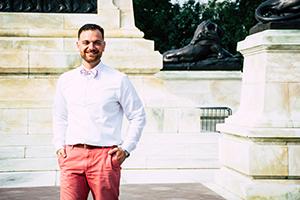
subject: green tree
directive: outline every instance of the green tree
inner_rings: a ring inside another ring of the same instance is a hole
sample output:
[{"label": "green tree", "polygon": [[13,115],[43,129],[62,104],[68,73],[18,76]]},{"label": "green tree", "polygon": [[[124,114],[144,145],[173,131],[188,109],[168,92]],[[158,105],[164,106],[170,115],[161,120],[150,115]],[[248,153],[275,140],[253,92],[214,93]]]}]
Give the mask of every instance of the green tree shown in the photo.
[{"label": "green tree", "polygon": [[170,44],[169,49],[179,48],[183,46],[188,44],[191,40],[198,25],[201,23],[202,13],[204,9],[204,5],[197,2],[196,4],[194,0],[189,0],[189,1],[183,4],[179,9],[177,14],[172,20],[172,27],[174,28],[169,34],[169,40],[173,42]]},{"label": "green tree", "polygon": [[229,0],[225,0],[220,2],[217,0],[210,0],[207,4],[204,13],[203,11],[203,16],[202,20],[211,19],[216,23],[223,29],[225,33],[222,39],[222,45],[231,52],[234,53],[236,52],[236,47],[238,42],[244,39],[248,34],[250,28],[256,24],[256,21],[254,16],[254,12],[260,1],[256,0],[249,1],[245,0],[239,0],[235,1]]},{"label": "green tree", "polygon": [[177,4],[173,5],[169,0],[134,0],[133,2],[136,26],[145,33],[145,39],[150,39],[155,41],[155,48],[162,52],[166,51],[172,43],[169,39],[169,33],[174,30],[172,20],[178,13],[180,6]]},{"label": "green tree", "polygon": [[136,25],[145,33],[145,38],[154,40],[156,45],[154,47],[162,53],[170,49],[179,48],[189,43],[198,25],[203,21],[209,19],[215,22],[223,29],[225,33],[222,39],[222,45],[232,53],[236,53],[236,47],[237,43],[245,38],[248,34],[249,29],[257,23],[254,16],[254,11],[261,1],[262,0],[226,0],[222,1],[214,0],[210,0],[206,3],[195,2],[195,0],[189,0],[182,5],[176,4],[171,4],[169,0],[133,0],[135,12]]}]

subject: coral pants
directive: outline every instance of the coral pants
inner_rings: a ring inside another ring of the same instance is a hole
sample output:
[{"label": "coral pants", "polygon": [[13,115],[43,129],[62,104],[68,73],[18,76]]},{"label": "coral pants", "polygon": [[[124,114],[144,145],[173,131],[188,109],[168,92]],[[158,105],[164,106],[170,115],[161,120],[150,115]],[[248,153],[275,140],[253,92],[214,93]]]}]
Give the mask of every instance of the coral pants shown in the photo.
[{"label": "coral pants", "polygon": [[120,174],[121,168],[119,162],[112,156],[107,153],[111,148],[106,147],[104,148],[98,148],[88,149],[79,147],[71,146],[66,146],[67,158],[59,157],[58,160],[61,171],[60,196],[60,200],[87,200],[89,191],[91,190],[94,200],[118,200],[119,192],[120,178]]}]

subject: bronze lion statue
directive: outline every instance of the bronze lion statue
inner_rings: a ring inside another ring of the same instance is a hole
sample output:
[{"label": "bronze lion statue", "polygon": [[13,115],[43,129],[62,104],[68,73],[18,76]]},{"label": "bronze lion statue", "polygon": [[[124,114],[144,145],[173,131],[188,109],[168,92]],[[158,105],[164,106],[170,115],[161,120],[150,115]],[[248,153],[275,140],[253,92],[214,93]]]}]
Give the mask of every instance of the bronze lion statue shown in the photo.
[{"label": "bronze lion statue", "polygon": [[176,63],[193,62],[210,58],[220,58],[233,57],[230,53],[221,47],[220,40],[224,33],[224,32],[218,25],[214,23],[209,20],[206,20],[199,24],[190,43],[182,48],[168,51],[163,54],[163,63]]}]

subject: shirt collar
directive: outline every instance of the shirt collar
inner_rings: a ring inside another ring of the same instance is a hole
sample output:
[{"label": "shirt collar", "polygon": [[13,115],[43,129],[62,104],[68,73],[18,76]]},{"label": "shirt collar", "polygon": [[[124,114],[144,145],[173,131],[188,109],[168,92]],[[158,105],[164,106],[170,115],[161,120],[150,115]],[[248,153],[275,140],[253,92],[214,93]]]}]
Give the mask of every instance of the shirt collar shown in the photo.
[{"label": "shirt collar", "polygon": [[80,66],[80,70],[79,70],[81,75],[89,78],[95,78],[97,77],[99,72],[100,72],[100,66],[102,65],[101,62],[99,64],[90,70],[86,69],[83,65]]}]

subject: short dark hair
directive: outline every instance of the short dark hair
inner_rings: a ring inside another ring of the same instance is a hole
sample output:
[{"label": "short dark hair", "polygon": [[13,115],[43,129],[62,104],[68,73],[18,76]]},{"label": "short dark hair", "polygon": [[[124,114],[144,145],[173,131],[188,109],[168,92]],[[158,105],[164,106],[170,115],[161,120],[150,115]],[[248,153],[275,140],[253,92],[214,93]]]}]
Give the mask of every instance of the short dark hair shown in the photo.
[{"label": "short dark hair", "polygon": [[99,30],[101,33],[104,40],[104,29],[100,26],[96,24],[86,24],[84,25],[79,29],[78,34],[78,38],[80,38],[80,34],[84,31],[91,30]]}]

